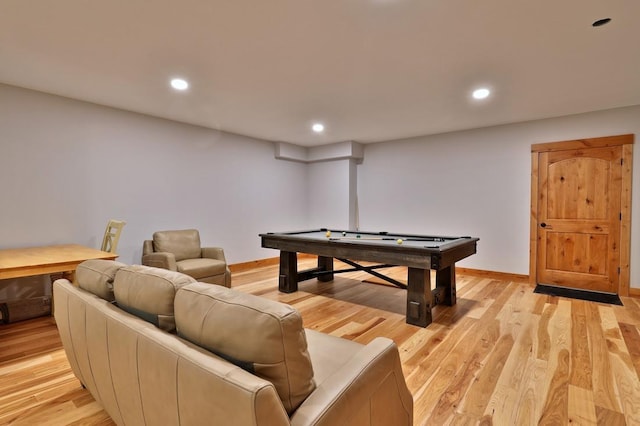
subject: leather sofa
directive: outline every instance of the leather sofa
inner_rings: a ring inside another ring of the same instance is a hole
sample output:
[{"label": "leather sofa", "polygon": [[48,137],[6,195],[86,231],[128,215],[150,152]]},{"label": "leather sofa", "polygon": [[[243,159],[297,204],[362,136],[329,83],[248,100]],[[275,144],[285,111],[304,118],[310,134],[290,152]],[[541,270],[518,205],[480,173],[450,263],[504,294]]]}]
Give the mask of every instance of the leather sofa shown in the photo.
[{"label": "leather sofa", "polygon": [[153,233],[153,240],[144,240],[141,264],[148,266],[157,267],[180,272],[191,276],[197,280],[203,282],[231,287],[231,274],[226,262],[224,251],[221,247],[201,247],[200,236],[198,230],[192,229],[180,230],[160,231]]},{"label": "leather sofa", "polygon": [[53,282],[55,317],[65,351],[75,375],[118,425],[367,425],[394,426],[411,425],[413,421],[413,401],[404,379],[397,347],[391,339],[378,337],[366,345],[303,328],[300,312],[288,305],[220,286],[201,283],[181,273],[139,265],[128,266],[115,261],[89,260],[77,266],[75,285],[64,279]]}]

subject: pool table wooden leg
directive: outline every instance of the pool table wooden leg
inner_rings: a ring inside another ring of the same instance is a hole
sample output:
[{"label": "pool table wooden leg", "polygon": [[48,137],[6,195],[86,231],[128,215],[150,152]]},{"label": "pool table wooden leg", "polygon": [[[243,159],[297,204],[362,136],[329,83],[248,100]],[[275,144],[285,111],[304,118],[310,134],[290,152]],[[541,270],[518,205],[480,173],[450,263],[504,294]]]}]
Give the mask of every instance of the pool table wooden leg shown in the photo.
[{"label": "pool table wooden leg", "polygon": [[[333,271],[334,268],[333,263],[333,257],[318,256],[318,271]],[[317,279],[322,282],[326,282],[334,280],[334,274],[323,274],[319,275]]]},{"label": "pool table wooden leg", "polygon": [[456,287],[455,264],[443,269],[436,272],[436,288],[444,288],[443,297],[441,303],[446,305],[451,306],[455,305],[457,300],[456,293]]},{"label": "pool table wooden leg", "polygon": [[406,322],[410,324],[425,327],[432,322],[432,318],[431,309],[433,305],[433,301],[431,287],[431,277],[429,269],[421,269],[408,267],[408,274],[407,302],[406,315]]},{"label": "pool table wooden leg", "polygon": [[296,252],[281,251],[280,256],[279,283],[279,291],[286,293],[291,293],[298,290],[297,254]]}]

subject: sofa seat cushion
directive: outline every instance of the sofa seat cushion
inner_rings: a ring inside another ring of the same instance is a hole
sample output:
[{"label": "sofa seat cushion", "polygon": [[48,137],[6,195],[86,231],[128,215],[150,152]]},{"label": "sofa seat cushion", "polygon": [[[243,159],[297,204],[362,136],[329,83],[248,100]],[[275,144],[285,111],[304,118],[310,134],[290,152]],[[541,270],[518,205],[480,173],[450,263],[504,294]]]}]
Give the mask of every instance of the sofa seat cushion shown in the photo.
[{"label": "sofa seat cushion", "polygon": [[300,405],[315,388],[313,369],[307,348],[306,337],[299,312],[288,305],[223,287],[199,283],[183,286],[177,291],[175,301],[175,317],[178,334],[187,340],[207,349],[264,379],[273,383],[286,411],[290,414]]},{"label": "sofa seat cushion", "polygon": [[362,344],[339,337],[326,334],[310,329],[305,329],[308,345],[308,349],[313,366],[314,372],[314,378],[318,387],[322,384],[326,378],[332,375],[353,358],[353,356],[364,348]]},{"label": "sofa seat cushion", "polygon": [[174,307],[174,300],[176,292],[182,286],[195,282],[194,278],[181,273],[164,269],[138,265],[134,265],[119,269],[115,276],[114,285],[115,299],[119,307],[128,312],[154,324],[158,327],[170,332],[175,330]]},{"label": "sofa seat cushion", "polygon": [[201,249],[199,232],[193,228],[186,230],[158,231],[153,234],[153,245],[155,252],[168,252],[174,254],[176,261],[201,257]]},{"label": "sofa seat cushion", "polygon": [[94,259],[84,261],[77,266],[75,274],[77,284],[81,288],[101,298],[110,302],[115,300],[113,288],[113,284],[117,271],[127,265],[112,260]]},{"label": "sofa seat cushion", "polygon": [[175,263],[178,271],[191,276],[197,280],[208,277],[224,274],[226,271],[226,263],[220,260],[207,258],[197,258],[193,259],[186,259]]}]

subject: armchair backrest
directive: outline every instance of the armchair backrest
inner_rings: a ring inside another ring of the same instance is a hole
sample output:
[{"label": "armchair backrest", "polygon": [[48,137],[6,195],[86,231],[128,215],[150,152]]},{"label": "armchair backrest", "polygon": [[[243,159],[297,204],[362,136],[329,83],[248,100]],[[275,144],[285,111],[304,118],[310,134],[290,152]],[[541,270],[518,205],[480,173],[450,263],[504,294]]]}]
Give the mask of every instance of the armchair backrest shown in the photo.
[{"label": "armchair backrest", "polygon": [[198,230],[192,229],[184,230],[158,231],[153,234],[153,247],[155,252],[165,252],[174,253],[176,261],[187,259],[201,258],[201,247],[200,238]]}]

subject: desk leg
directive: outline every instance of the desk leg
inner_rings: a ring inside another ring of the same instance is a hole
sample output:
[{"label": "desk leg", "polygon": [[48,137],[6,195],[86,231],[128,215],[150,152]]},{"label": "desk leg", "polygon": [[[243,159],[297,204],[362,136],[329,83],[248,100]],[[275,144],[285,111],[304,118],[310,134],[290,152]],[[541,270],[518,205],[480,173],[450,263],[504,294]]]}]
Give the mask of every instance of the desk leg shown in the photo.
[{"label": "desk leg", "polygon": [[433,305],[431,286],[431,278],[429,269],[410,268],[408,270],[407,308],[406,309],[406,322],[410,324],[425,327],[432,322],[432,318],[431,309]]},{"label": "desk leg", "polygon": [[455,264],[443,269],[436,272],[436,288],[444,288],[443,298],[442,303],[446,305],[451,306],[455,305],[457,300],[456,293],[456,287]]},{"label": "desk leg", "polygon": [[[333,257],[318,256],[318,271],[334,271],[333,261]],[[324,274],[317,277],[318,281],[325,282],[332,281],[334,278],[334,274]]]},{"label": "desk leg", "polygon": [[280,256],[279,281],[279,292],[290,293],[298,291],[297,253],[296,252],[281,251]]}]

